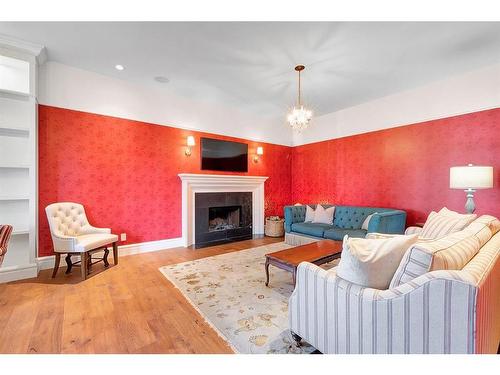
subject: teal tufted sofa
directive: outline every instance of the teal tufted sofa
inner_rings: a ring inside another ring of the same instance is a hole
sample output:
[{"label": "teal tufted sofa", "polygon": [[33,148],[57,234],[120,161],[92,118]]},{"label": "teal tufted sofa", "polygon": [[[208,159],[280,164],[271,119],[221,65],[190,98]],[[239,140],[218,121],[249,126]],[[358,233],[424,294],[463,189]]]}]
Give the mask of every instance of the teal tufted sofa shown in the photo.
[{"label": "teal tufted sofa", "polygon": [[[292,234],[313,239],[322,238],[337,240],[342,240],[346,234],[352,237],[364,238],[367,233],[374,232],[382,233],[403,234],[406,222],[406,211],[384,208],[349,206],[336,206],[334,216],[333,225],[314,223],[304,223],[306,209],[306,205],[299,206],[285,206],[284,210],[285,226],[285,233]],[[367,216],[377,212],[371,219],[367,230],[360,229]],[[324,204],[323,207],[327,208],[333,206]],[[315,209],[317,205],[308,205]]]}]

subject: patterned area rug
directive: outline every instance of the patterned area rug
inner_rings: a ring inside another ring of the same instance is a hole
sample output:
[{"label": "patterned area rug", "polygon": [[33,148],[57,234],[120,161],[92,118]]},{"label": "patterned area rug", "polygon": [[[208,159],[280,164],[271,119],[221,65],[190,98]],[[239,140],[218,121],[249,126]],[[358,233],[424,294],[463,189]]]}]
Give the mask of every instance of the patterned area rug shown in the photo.
[{"label": "patterned area rug", "polygon": [[[297,349],[288,330],[288,300],[293,290],[292,274],[270,265],[270,287],[265,287],[265,254],[292,247],[282,242],[240,251],[162,267],[159,270],[181,291],[186,298],[200,313],[209,324],[229,343],[236,352],[243,353],[310,353],[316,349],[306,344]],[[325,270],[335,266],[337,261],[324,265]]]}]

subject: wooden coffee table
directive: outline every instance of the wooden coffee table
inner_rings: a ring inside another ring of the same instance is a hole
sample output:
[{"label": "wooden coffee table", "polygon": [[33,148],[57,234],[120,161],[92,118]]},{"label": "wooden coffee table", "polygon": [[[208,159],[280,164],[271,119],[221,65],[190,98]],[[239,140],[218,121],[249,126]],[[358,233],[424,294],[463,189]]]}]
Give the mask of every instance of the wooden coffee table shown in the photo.
[{"label": "wooden coffee table", "polygon": [[269,283],[269,265],[271,264],[281,269],[291,272],[294,284],[295,286],[297,268],[300,263],[305,261],[319,265],[330,262],[335,259],[340,258],[342,249],[342,241],[324,240],[323,240],[284,250],[266,254],[265,270],[266,272],[266,287]]}]

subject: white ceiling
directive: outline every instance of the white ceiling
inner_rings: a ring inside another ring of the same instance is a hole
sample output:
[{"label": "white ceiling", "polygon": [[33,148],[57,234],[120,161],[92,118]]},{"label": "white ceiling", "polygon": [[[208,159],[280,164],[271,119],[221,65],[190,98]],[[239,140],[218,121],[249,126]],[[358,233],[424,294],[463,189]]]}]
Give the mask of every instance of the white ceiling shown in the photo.
[{"label": "white ceiling", "polygon": [[[500,62],[500,23],[450,22],[392,22],[333,22],[329,23],[313,22],[233,22],[229,23],[175,22],[106,22],[66,23],[44,22],[0,22],[0,33],[46,46],[50,60],[145,85],[163,88],[177,94],[198,99],[225,103],[263,116],[281,117],[294,102],[296,95],[296,74],[292,68],[298,63],[307,65],[303,75],[303,96],[318,116],[448,77]],[[167,76],[171,82],[164,85],[153,80],[154,76]],[[115,64],[125,65],[125,71],[115,71]]]}]

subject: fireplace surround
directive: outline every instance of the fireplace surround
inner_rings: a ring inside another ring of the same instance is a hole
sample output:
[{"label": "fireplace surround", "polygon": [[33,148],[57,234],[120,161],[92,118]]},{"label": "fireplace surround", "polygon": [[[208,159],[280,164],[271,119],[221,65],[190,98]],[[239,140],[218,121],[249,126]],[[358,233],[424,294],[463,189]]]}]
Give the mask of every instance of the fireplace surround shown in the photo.
[{"label": "fireplace surround", "polygon": [[252,235],[257,235],[264,234],[264,184],[268,177],[264,176],[224,175],[202,174],[192,174],[182,173],[178,175],[182,183],[182,240],[183,246],[190,246],[196,244],[195,231],[195,194],[200,193],[247,192],[251,193],[252,199],[251,205],[252,209]]},{"label": "fireplace surround", "polygon": [[195,193],[195,247],[202,247],[214,244],[252,238],[252,192],[215,192]]}]

